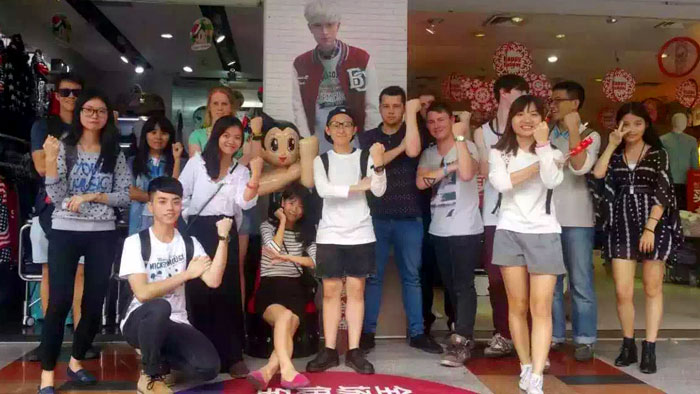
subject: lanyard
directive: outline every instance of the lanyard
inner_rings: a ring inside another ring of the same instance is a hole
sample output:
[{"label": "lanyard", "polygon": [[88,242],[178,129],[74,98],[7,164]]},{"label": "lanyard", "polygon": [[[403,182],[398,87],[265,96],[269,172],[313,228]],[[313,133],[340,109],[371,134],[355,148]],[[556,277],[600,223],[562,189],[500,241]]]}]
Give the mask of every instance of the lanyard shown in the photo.
[{"label": "lanyard", "polygon": [[[629,175],[630,181],[630,194],[634,194],[634,185],[636,174],[636,170],[640,167],[642,159],[646,150],[646,144],[644,144],[641,150],[637,161],[635,165],[634,169],[632,169]],[[623,151],[623,160],[627,165],[629,170],[629,161],[626,156],[626,152]]]}]

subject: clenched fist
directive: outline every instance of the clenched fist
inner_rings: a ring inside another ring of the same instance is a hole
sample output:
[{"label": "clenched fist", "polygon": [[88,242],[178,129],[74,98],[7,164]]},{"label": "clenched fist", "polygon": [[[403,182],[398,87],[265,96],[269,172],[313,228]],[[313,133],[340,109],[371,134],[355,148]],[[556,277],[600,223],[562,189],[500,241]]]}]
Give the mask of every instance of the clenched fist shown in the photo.
[{"label": "clenched fist", "polygon": [[369,150],[375,167],[382,166],[384,163],[383,157],[385,150],[384,146],[380,143],[377,142],[372,145]]},{"label": "clenched fist", "polygon": [[56,161],[59,153],[60,145],[59,140],[52,136],[47,136],[47,137],[43,145],[43,149],[45,154],[45,158],[47,162],[52,162]]},{"label": "clenched fist", "polygon": [[546,144],[549,138],[549,128],[548,124],[544,121],[542,121],[536,127],[533,135],[535,140],[537,144]]},{"label": "clenched fist", "polygon": [[421,108],[421,104],[419,99],[412,99],[406,102],[406,113],[409,114],[415,114],[419,113]]},{"label": "clenched fist", "polygon": [[229,218],[224,218],[216,222],[217,232],[217,234],[221,237],[227,237],[230,232],[233,222],[233,220]]},{"label": "clenched fist", "polygon": [[176,160],[180,159],[184,150],[182,143],[178,142],[177,142],[172,145],[172,151],[174,159]]}]

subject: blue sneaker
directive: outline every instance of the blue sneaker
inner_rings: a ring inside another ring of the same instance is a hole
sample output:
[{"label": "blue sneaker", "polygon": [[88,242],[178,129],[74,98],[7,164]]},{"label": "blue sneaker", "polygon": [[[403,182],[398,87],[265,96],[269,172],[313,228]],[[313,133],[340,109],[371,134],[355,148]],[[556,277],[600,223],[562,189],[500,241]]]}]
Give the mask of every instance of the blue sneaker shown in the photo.
[{"label": "blue sneaker", "polygon": [[76,372],[71,371],[70,366],[67,369],[67,375],[70,381],[78,383],[84,385],[93,385],[97,383],[97,378],[85,369],[82,369]]},{"label": "blue sneaker", "polygon": [[42,388],[38,388],[37,394],[55,394],[55,391],[53,386],[49,386]]}]

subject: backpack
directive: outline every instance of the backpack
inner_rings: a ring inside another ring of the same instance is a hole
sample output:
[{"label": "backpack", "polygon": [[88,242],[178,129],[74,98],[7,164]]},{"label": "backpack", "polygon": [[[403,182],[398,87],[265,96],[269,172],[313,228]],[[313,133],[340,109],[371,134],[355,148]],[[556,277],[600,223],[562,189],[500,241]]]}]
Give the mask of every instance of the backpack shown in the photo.
[{"label": "backpack", "polygon": [[[149,227],[139,232],[138,234],[140,242],[141,255],[143,264],[146,265],[150,259],[151,253],[151,245]],[[134,295],[130,285],[128,283],[121,297],[120,295],[119,314],[119,321],[121,322],[124,318],[129,307],[133,301]],[[180,233],[185,243],[186,257],[186,265],[193,259],[194,249],[194,243],[191,236]],[[120,300],[124,300],[123,304]]]},{"label": "backpack", "polygon": [[[366,149],[361,151],[360,158],[361,179],[367,178],[367,168],[369,157],[369,150]],[[327,152],[320,155],[321,160],[323,164],[325,172],[327,177],[329,176],[329,161],[328,154]],[[367,196],[371,195],[370,191],[365,192]],[[352,152],[356,151],[354,148]]]},{"label": "backpack", "polygon": [[[546,201],[546,205],[545,207],[547,216],[551,214],[551,207],[552,201],[553,189],[547,189]],[[492,213],[494,216],[499,209],[501,204],[502,198],[502,194],[503,193],[499,192],[497,201]],[[511,156],[503,152],[500,153],[506,164],[506,169],[507,169]]]}]

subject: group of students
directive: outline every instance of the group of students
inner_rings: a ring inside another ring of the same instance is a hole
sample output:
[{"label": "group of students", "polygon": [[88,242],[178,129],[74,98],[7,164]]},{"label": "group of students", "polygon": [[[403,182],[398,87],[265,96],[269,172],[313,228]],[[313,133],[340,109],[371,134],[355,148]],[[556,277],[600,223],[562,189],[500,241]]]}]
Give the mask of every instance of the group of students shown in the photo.
[{"label": "group of students", "polygon": [[[311,382],[292,365],[293,339],[310,296],[303,278],[310,268],[322,282],[325,345],[306,367],[307,372],[320,372],[339,365],[336,339],[341,316],[341,292],[345,286],[349,349],[344,363],[363,375],[375,372],[366,355],[373,347],[381,300],[383,274],[392,247],[400,274],[410,347],[441,355],[442,366],[462,366],[471,356],[476,306],[474,271],[482,262],[487,272],[496,331],[484,354],[503,357],[516,351],[521,363],[520,389],[540,394],[548,351],[565,340],[562,285],[566,273],[572,290],[574,339],[577,360],[592,359],[596,333],[596,306],[592,283],[594,219],[597,215],[606,230],[605,256],[612,261],[621,324],[625,338],[616,366],[637,362],[632,297],[636,261],[644,261],[644,285],[647,298],[647,338],[642,344],[641,371],[651,373],[656,370],[654,345],[662,314],[663,264],[682,240],[667,156],[641,103],[623,104],[605,150],[598,158],[602,137],[582,124],[578,111],[584,102],[584,88],[572,81],[554,86],[551,131],[543,101],[528,94],[527,81],[516,75],[500,76],[493,88],[499,103],[497,117],[470,133],[468,112],[456,121],[449,106],[427,95],[408,101],[401,87],[384,88],[378,99],[382,122],[376,129],[359,132],[353,113],[343,106],[329,112],[323,136],[333,148],[313,160],[314,189],[323,202],[318,223],[313,220],[310,190],[294,182],[282,191],[279,206],[260,226],[262,253],[255,309],[273,329],[274,350],[265,366],[250,373],[243,360],[243,263],[248,242],[238,233],[251,224],[250,213],[258,199],[263,161],[259,156],[261,120],[250,121],[252,136],[246,136],[244,125],[235,117],[233,94],[223,87],[209,93],[205,126],[190,138],[190,157],[184,165],[183,150],[167,117],[153,116],[143,125],[137,155],[128,162],[119,147],[113,112],[106,97],[97,91],[82,89],[82,81],[67,74],[58,83],[60,115],[37,121],[32,131],[33,159],[46,187],[32,234],[34,260],[44,244],[48,292],[45,322],[39,354],[43,368],[39,394],[54,393],[54,371],[62,343],[65,320],[72,305],[82,312],[76,327],[67,375],[73,381],[91,385],[97,379],[82,366],[98,328],[116,247],[115,208],[130,207],[129,237],[124,241],[119,276],[127,280],[133,296],[119,324],[128,343],[141,351],[143,371],[138,383],[139,393],[171,393],[164,379],[172,368],[206,381],[225,371],[235,378],[245,378],[262,390],[278,372],[284,388],[302,388]],[[442,277],[454,322],[446,351],[429,335],[430,317],[424,313],[427,302],[421,276],[433,261]],[[83,271],[82,298],[75,299],[76,273]],[[486,176],[481,210],[476,176]],[[353,148],[356,136],[362,149]]]}]

